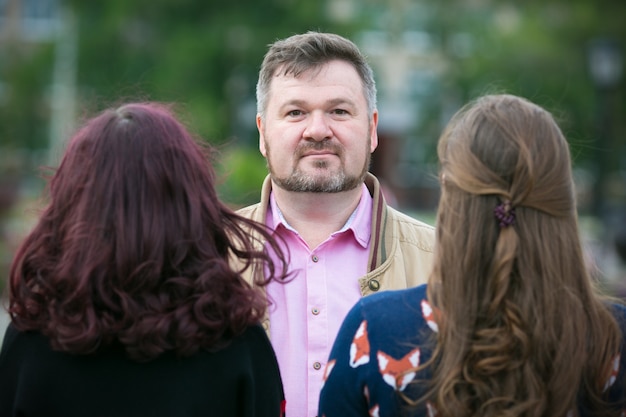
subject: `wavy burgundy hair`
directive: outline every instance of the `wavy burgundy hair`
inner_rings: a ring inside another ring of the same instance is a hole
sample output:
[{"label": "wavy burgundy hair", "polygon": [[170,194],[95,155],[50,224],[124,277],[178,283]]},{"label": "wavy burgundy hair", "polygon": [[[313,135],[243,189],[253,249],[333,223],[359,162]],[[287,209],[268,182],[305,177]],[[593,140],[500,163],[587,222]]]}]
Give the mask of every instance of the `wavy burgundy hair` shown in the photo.
[{"label": "wavy burgundy hair", "polygon": [[[210,148],[199,141],[179,122],[169,105],[155,103],[133,103],[105,111],[87,122],[70,141],[60,165],[48,183],[49,202],[35,227],[17,251],[10,272],[10,312],[14,325],[21,330],[36,330],[49,337],[55,350],[87,355],[107,346],[122,346],[133,359],[150,360],[168,350],[186,356],[202,349],[218,349],[250,325],[261,321],[266,311],[265,296],[243,280],[239,271],[229,265],[229,259],[237,259],[244,269],[260,263],[268,278],[257,277],[255,284],[261,287],[271,280],[285,278],[287,259],[264,226],[239,216],[218,199],[214,183],[215,175],[210,162]],[[280,263],[273,264],[267,249],[278,253]]]}]

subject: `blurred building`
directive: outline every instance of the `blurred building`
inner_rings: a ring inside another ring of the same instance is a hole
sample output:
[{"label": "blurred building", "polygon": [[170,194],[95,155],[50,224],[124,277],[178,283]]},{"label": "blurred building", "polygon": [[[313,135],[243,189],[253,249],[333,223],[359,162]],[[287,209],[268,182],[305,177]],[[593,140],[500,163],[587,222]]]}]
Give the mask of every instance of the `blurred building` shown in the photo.
[{"label": "blurred building", "polygon": [[61,0],[0,0],[0,104],[8,99],[12,91],[12,86],[2,80],[3,65],[10,66],[12,61],[23,56],[27,56],[40,45],[53,45],[54,54],[50,88],[41,93],[47,95],[46,100],[49,106],[49,158],[54,160],[63,139],[74,128],[75,112],[77,49],[78,37],[77,37],[75,20],[71,10],[63,7]]},{"label": "blurred building", "polygon": [[383,3],[369,2],[365,5],[353,0],[330,1],[328,11],[332,18],[346,21],[363,18],[374,22],[372,28],[361,32],[353,39],[367,56],[374,70],[378,91],[379,127],[379,147],[373,155],[371,171],[378,176],[389,195],[392,204],[409,211],[434,211],[438,201],[439,190],[436,175],[435,149],[439,131],[445,123],[449,107],[456,109],[456,102],[446,105],[448,95],[444,93],[442,84],[448,64],[441,38],[428,29],[438,11],[432,3],[401,0]]},{"label": "blurred building", "polygon": [[58,17],[59,11],[59,0],[0,0],[0,43],[13,42],[17,41],[22,42],[36,42],[49,41],[56,36],[58,29],[59,21]]}]

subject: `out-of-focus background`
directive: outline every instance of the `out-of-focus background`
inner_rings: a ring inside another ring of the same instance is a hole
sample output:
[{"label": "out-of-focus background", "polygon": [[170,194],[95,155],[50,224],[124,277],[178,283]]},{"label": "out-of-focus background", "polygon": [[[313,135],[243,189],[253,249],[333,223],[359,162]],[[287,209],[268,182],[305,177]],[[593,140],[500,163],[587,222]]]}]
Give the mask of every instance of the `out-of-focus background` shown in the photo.
[{"label": "out-of-focus background", "polygon": [[0,288],[5,286],[12,255],[45,202],[41,200],[43,184],[37,167],[56,164],[68,137],[81,120],[108,106],[129,100],[154,100],[179,103],[191,128],[219,149],[220,195],[235,208],[256,201],[266,169],[258,150],[258,138],[255,126],[255,87],[258,69],[269,42],[308,30],[330,31],[352,38],[366,54],[374,68],[379,91],[380,145],[374,156],[372,170],[383,182],[393,205],[432,224],[438,197],[435,145],[442,127],[463,103],[483,93],[506,92],[526,97],[554,112],[571,144],[579,198],[579,212],[590,263],[597,266],[596,276],[609,292],[624,295],[626,230],[626,125],[623,60],[626,43],[626,2],[622,0],[346,0],[299,1],[295,0],[109,0],[105,1],[57,0],[0,0]]}]

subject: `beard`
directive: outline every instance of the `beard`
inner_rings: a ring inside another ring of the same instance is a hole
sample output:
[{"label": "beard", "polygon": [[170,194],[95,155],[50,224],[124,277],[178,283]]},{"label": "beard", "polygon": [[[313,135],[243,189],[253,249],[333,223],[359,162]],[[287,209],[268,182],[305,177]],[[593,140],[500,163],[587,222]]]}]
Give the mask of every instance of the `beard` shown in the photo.
[{"label": "beard", "polygon": [[[347,175],[343,160],[343,149],[338,145],[324,141],[320,142],[305,143],[298,146],[294,154],[296,161],[292,170],[286,177],[278,177],[271,161],[271,150],[267,141],[265,144],[267,152],[267,163],[271,178],[276,185],[287,191],[296,192],[329,193],[336,193],[351,190],[362,184],[369,169],[371,159],[371,155],[369,151],[369,139],[365,151],[365,159],[364,164],[360,172],[356,175]],[[338,155],[340,162],[339,168],[331,170],[326,161],[320,161],[316,163],[315,168],[316,172],[312,174],[304,172],[297,166],[297,163],[306,152],[311,150],[328,150]]]}]

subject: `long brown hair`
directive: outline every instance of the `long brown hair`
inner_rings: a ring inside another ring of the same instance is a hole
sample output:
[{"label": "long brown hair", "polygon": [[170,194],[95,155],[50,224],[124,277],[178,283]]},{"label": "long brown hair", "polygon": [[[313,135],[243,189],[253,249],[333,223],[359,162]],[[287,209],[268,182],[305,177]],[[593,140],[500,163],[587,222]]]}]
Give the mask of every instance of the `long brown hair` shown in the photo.
[{"label": "long brown hair", "polygon": [[[49,337],[55,350],[88,355],[108,346],[118,346],[126,350],[131,358],[142,360],[152,359],[169,350],[188,356],[201,349],[218,349],[249,326],[262,320],[266,310],[265,297],[245,282],[239,272],[229,265],[230,257],[239,258],[243,269],[259,263],[268,271],[268,279],[257,278],[261,287],[270,279],[285,277],[286,261],[275,241],[263,226],[236,214],[217,198],[210,146],[193,136],[176,118],[170,106],[156,103],[131,103],[116,109],[108,109],[85,123],[70,141],[60,165],[48,183],[48,204],[35,227],[17,251],[10,272],[10,314],[16,327],[23,330],[36,330]],[[275,266],[262,244],[255,245],[252,236],[266,243],[279,255],[279,264]]]},{"label": "long brown hair", "polygon": [[[480,98],[457,113],[441,136],[438,147],[441,170],[442,194],[438,211],[436,259],[428,290],[428,298],[442,313],[432,361],[433,375],[428,396],[441,416],[564,416],[570,411],[575,413],[582,402],[595,411],[602,410],[602,389],[608,379],[611,360],[619,353],[621,334],[608,306],[595,292],[585,267],[579,234],[568,143],[550,113],[525,99],[509,95],[492,95]],[[494,208],[507,202],[514,211],[515,221],[500,225],[494,214]]]}]

